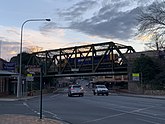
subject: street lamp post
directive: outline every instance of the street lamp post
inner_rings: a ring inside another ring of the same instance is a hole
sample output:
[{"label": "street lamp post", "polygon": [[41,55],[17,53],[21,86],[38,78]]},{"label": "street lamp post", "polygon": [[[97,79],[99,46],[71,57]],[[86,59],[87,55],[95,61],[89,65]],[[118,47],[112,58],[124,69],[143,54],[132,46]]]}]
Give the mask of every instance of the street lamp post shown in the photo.
[{"label": "street lamp post", "polygon": [[26,23],[32,21],[52,21],[49,19],[31,19],[27,20],[22,23],[21,30],[21,37],[20,50],[20,56],[19,69],[19,75],[18,80],[19,78],[17,85],[17,97],[20,97],[20,88],[22,87],[20,87],[22,84],[22,48],[23,34],[23,28],[25,24]]}]

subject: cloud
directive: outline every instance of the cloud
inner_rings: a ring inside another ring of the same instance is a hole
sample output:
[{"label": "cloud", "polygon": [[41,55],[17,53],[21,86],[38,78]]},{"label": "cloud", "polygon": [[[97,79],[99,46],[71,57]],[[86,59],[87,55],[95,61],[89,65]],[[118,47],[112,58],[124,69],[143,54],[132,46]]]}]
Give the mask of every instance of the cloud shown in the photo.
[{"label": "cloud", "polygon": [[58,10],[58,15],[62,16],[62,18],[63,16],[65,20],[70,21],[75,20],[82,16],[84,13],[90,9],[95,5],[96,5],[97,2],[93,0],[84,0],[82,1],[81,1],[75,4],[71,7],[66,9],[60,10]]},{"label": "cloud", "polygon": [[0,51],[0,57],[3,58],[7,60],[12,56],[16,55],[16,53],[18,53],[18,52],[19,48],[18,50],[19,46],[18,48],[19,44],[18,42],[10,42],[6,40],[2,40],[3,38],[2,39],[0,38],[1,39],[0,42],[0,48],[1,46]]},{"label": "cloud", "polygon": [[[146,7],[152,4],[154,0],[107,0],[64,0],[68,4],[63,6],[66,8],[55,9],[54,17],[55,21],[52,21],[41,26],[39,31],[32,30],[28,29],[24,29],[23,40],[23,49],[30,46],[36,46],[41,47],[45,50],[55,49],[68,46],[74,46],[78,44],[83,43],[82,44],[90,42],[92,43],[104,40],[109,40],[120,41],[128,41],[133,38],[136,30],[136,27],[138,23],[136,19],[139,9]],[[12,53],[19,53],[20,41],[20,28],[14,27],[7,27],[0,25],[0,40],[2,44],[1,47],[1,51],[3,58],[10,58]],[[44,0],[47,2],[54,2],[56,1],[50,0]]]},{"label": "cloud", "polygon": [[[124,40],[131,38],[134,34],[134,29],[135,29],[137,25],[137,21],[136,19],[138,12],[139,8],[137,7],[131,8],[133,7],[129,7],[130,2],[129,1],[121,2],[122,1],[116,2],[114,0],[114,2],[106,4],[107,5],[102,6],[98,12],[90,18],[83,21],[78,22],[74,22],[74,20],[68,28],[75,29],[78,31],[91,35],[95,35],[106,38],[116,38]],[[127,8],[127,9],[124,8],[128,7]]]},{"label": "cloud", "polygon": [[90,35],[99,36],[99,37],[108,38],[114,38],[122,40],[127,40],[132,38],[135,36],[135,32],[137,28],[138,23],[137,18],[139,11],[142,7],[148,6],[154,2],[154,0],[150,0],[150,1],[146,0],[140,1],[142,0],[102,0],[98,1],[94,0],[81,0],[72,6],[68,8],[64,9],[59,9],[58,12],[59,18],[63,18],[63,19],[62,23],[66,23],[66,25],[60,26],[60,23],[58,23],[50,25],[42,26],[45,28],[52,28],[50,29],[57,28],[70,29]]},{"label": "cloud", "polygon": [[[65,38],[65,30],[63,29],[55,29],[52,31],[46,31],[46,30],[41,32],[39,31],[33,30],[26,28],[23,33],[23,50],[24,52],[27,48],[37,46],[43,48],[43,50],[47,50],[60,48],[61,47],[65,44],[69,43],[70,42],[66,39]],[[20,28],[14,27],[7,27],[0,25],[0,53],[1,57],[7,60],[16,55],[19,54],[20,50]]]},{"label": "cloud", "polygon": [[[71,23],[70,28],[78,30],[78,31],[86,33],[92,35],[97,35],[101,37],[110,38],[117,38],[125,40],[125,39],[129,39],[134,33],[133,31],[137,24],[137,22],[135,18],[138,11],[138,9],[133,9],[132,11],[128,12],[119,12],[117,13],[110,11],[103,14],[98,15],[93,17],[93,18],[85,20],[86,21],[80,22],[72,22],[72,25]],[[112,13],[114,14],[111,14]]]},{"label": "cloud", "polygon": [[[56,24],[53,22],[49,23],[45,23],[40,29],[45,33],[41,33],[45,35],[55,34],[56,30],[62,29],[63,35],[62,37],[65,37],[65,43],[65,47],[81,44],[87,43],[93,43],[110,41],[114,41],[114,42],[132,46],[138,51],[141,51],[144,45],[144,42],[140,42],[139,38],[136,37],[137,28],[138,24],[137,18],[140,9],[147,7],[152,4],[155,0],[149,0],[151,1],[145,0],[142,1],[140,0],[89,0],[80,0],[70,6],[67,8],[66,6],[65,9],[59,9],[55,11],[58,12],[54,15]],[[74,34],[72,34],[68,33],[69,32],[74,32]],[[67,36],[65,35],[69,35],[73,37],[72,38]],[[68,32],[66,34],[63,32]],[[81,36],[83,33],[83,37]]]},{"label": "cloud", "polygon": [[[50,31],[57,28],[57,24],[54,22],[48,22],[50,23],[45,23],[41,26],[40,27],[40,31],[44,32],[42,33]],[[44,25],[44,26],[43,27],[43,25]]]}]

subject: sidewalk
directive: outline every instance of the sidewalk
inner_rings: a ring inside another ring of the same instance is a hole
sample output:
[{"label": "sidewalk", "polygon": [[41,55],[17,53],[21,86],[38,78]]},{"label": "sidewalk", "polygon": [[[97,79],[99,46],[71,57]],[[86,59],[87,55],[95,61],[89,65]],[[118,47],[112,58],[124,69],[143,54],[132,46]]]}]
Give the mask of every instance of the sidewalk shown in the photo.
[{"label": "sidewalk", "polygon": [[118,93],[118,95],[127,96],[133,97],[146,98],[156,99],[165,100],[165,96],[151,95],[141,95],[137,94],[123,93]]},{"label": "sidewalk", "polygon": [[39,95],[37,96],[27,96],[18,98],[15,96],[1,97],[0,96],[0,101],[14,101],[25,100],[30,99],[35,97],[39,97]]},{"label": "sidewalk", "polygon": [[63,123],[56,120],[44,118],[42,119],[37,118],[39,117],[31,116],[19,115],[9,114],[11,115],[7,114],[6,114],[4,115],[0,115],[0,124],[63,124]]}]

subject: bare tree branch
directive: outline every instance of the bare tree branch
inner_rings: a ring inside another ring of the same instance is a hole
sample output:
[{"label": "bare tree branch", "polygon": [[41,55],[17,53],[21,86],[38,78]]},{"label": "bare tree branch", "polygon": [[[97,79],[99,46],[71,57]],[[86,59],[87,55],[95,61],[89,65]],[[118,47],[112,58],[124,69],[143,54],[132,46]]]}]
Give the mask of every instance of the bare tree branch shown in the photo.
[{"label": "bare tree branch", "polygon": [[161,2],[157,2],[159,1],[155,2],[146,9],[141,10],[139,16],[137,20],[139,21],[139,28],[138,30],[140,35],[152,34],[152,39],[155,40],[153,44],[155,45],[149,45],[151,46],[155,46],[156,43],[158,43],[159,47],[163,48],[165,45],[165,41],[164,43],[165,39],[164,40],[165,32],[165,1]]}]

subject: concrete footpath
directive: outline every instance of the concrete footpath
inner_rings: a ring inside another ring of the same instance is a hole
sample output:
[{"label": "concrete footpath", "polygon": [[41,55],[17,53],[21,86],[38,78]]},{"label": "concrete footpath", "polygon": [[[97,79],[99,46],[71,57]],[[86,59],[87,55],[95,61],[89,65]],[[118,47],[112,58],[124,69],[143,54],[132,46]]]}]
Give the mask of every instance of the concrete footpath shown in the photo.
[{"label": "concrete footpath", "polygon": [[5,102],[10,101],[8,102],[17,101],[21,101],[31,99],[37,97],[41,97],[39,95],[37,96],[30,96],[17,98],[16,96],[12,96],[4,97],[0,97],[0,101],[7,101]]},{"label": "concrete footpath", "polygon": [[39,118],[39,117],[32,116],[18,115],[10,114],[6,114],[4,115],[0,115],[0,124],[63,124],[63,123],[56,120],[46,118],[40,119]]},{"label": "concrete footpath", "polygon": [[151,95],[140,95],[136,94],[122,93],[118,93],[118,95],[125,96],[133,97],[146,98],[154,99],[165,100],[165,96]]}]

